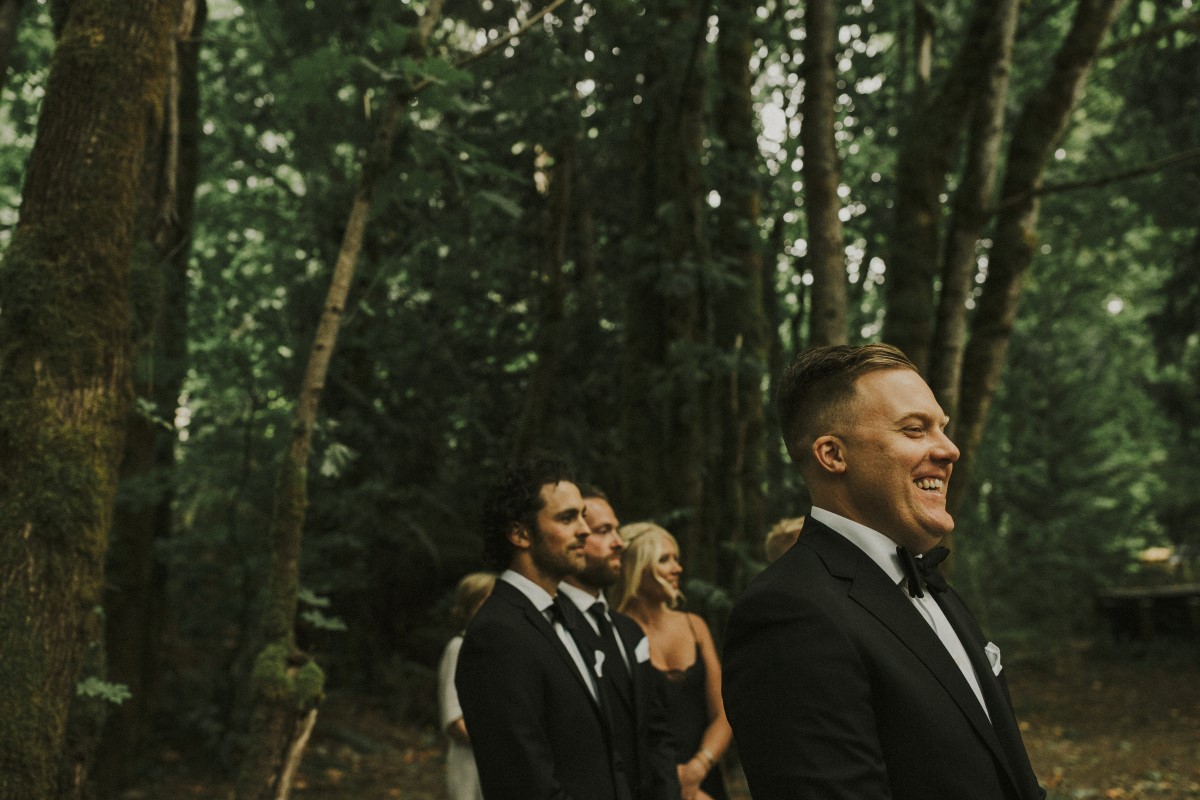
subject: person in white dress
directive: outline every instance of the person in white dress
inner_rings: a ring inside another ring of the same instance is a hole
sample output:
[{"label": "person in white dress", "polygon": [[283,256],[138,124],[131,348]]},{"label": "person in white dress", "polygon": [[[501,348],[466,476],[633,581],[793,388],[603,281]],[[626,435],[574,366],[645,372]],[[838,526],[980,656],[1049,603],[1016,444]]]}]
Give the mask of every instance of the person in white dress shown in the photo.
[{"label": "person in white dress", "polygon": [[497,578],[494,573],[480,572],[466,575],[457,585],[452,613],[461,624],[460,632],[450,639],[442,655],[438,672],[438,699],[441,726],[448,739],[446,764],[448,796],[450,800],[483,800],[474,756],[455,685],[455,674],[466,625],[490,594]]}]

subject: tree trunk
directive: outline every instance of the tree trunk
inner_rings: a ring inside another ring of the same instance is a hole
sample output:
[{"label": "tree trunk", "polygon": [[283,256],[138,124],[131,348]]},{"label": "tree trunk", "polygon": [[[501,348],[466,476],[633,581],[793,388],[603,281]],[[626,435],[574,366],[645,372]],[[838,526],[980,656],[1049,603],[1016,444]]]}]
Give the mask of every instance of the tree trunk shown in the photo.
[{"label": "tree trunk", "polygon": [[0,570],[0,782],[0,798],[16,800],[53,797],[63,756],[65,724],[101,595],[104,562],[130,392],[130,338],[129,275],[142,166],[148,137],[159,125],[169,66],[171,36],[179,3],[159,0],[74,0],[53,60],[36,141],[26,176],[20,219],[0,274],[0,341],[5,342],[0,362]]},{"label": "tree trunk", "polygon": [[1025,101],[1010,142],[995,243],[964,360],[956,440],[962,453],[948,499],[952,511],[958,508],[970,484],[971,468],[980,443],[988,411],[1001,374],[1022,287],[1038,242],[1037,226],[1040,203],[1035,191],[1041,185],[1048,159],[1067,126],[1100,47],[1123,0],[1080,0],[1070,29],[1054,59],[1053,69],[1043,84]]},{"label": "tree trunk", "polygon": [[803,150],[804,202],[808,224],[808,258],[813,277],[809,340],[811,345],[845,344],[848,340],[846,271],[843,230],[840,217],[841,199],[838,194],[841,171],[835,140],[836,102],[836,57],[837,7],[833,0],[808,0],[805,6],[804,79],[803,122],[800,133]]},{"label": "tree trunk", "polygon": [[[703,520],[707,535],[718,549],[724,543],[745,547],[759,536],[764,527],[765,425],[761,388],[768,358],[763,290],[762,260],[758,236],[761,199],[758,148],[754,123],[750,61],[753,38],[750,25],[757,2],[725,0],[719,9],[719,36],[716,49],[718,83],[714,117],[716,132],[723,146],[717,186],[722,200],[718,213],[717,257],[733,280],[727,291],[714,294],[711,300],[717,347],[722,355],[714,386],[718,442],[708,472],[712,477],[703,494],[710,510]],[[717,577],[726,585],[746,578],[737,572],[740,559],[717,559],[722,568]]]},{"label": "tree trunk", "polygon": [[522,459],[530,453],[538,440],[549,411],[565,333],[565,313],[566,283],[563,271],[566,258],[566,239],[571,210],[572,183],[575,155],[574,135],[567,135],[560,143],[550,178],[539,282],[540,294],[540,314],[537,338],[537,358],[525,394],[525,400],[513,449],[515,459]]},{"label": "tree trunk", "polygon": [[[250,676],[252,703],[248,748],[239,771],[236,793],[238,800],[287,800],[323,694],[324,675],[320,668],[296,647],[294,630],[299,588],[299,562],[307,499],[307,463],[319,404],[351,283],[361,252],[376,185],[389,166],[395,139],[410,95],[397,91],[391,95],[366,157],[303,378],[292,421],[291,439],[278,476],[269,535],[271,557],[260,626],[262,642]],[[420,57],[441,9],[441,0],[430,0],[410,49],[410,55]]]},{"label": "tree trunk", "polygon": [[1005,0],[1000,6],[1000,23],[983,42],[992,51],[980,55],[992,66],[981,78],[972,109],[965,163],[959,186],[955,193],[942,268],[942,286],[938,304],[937,325],[931,348],[929,384],[953,424],[957,415],[958,391],[967,332],[967,303],[977,270],[976,259],[977,244],[990,217],[996,171],[1002,136],[1019,0]]},{"label": "tree trunk", "polygon": [[701,431],[710,409],[701,377],[705,355],[702,283],[708,264],[707,244],[703,232],[703,187],[700,170],[704,132],[707,3],[658,0],[647,8],[644,44],[647,60],[633,164],[641,225],[630,251],[633,260],[628,290],[621,403],[624,439],[624,497],[629,519],[656,515],[676,534],[697,575],[713,575],[715,555],[701,546],[699,516],[703,491],[703,455]]},{"label": "tree trunk", "polygon": [[145,222],[140,228],[145,254],[133,267],[145,273],[143,297],[135,305],[146,319],[134,325],[147,333],[140,338],[134,364],[134,391],[147,407],[130,413],[120,477],[123,490],[115,508],[113,534],[109,549],[105,598],[105,639],[109,680],[128,686],[131,698],[110,712],[95,761],[95,781],[100,797],[114,797],[120,791],[145,733],[156,691],[159,668],[158,650],[163,624],[165,574],[155,555],[156,545],[170,536],[175,433],[173,418],[186,369],[187,269],[197,175],[200,136],[198,68],[199,40],[206,18],[206,2],[185,0],[176,40],[164,120],[147,175]]},{"label": "tree trunk", "polygon": [[[997,49],[986,44],[1002,26],[1010,0],[978,0],[951,67],[932,95],[922,90],[925,78],[919,77],[911,111],[904,124],[897,166],[897,199],[886,278],[887,306],[883,338],[903,350],[924,374],[928,368],[935,316],[934,283],[940,262],[940,228],[943,218],[941,196],[968,120],[975,92],[994,66]],[[924,58],[918,58],[918,70],[923,69]],[[924,33],[923,43],[931,40],[931,34]]]}]

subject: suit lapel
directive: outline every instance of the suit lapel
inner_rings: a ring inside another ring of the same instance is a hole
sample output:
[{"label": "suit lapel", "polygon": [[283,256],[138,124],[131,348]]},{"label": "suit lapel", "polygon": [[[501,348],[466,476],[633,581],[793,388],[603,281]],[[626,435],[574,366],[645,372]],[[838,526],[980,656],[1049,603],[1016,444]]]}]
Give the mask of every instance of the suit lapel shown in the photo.
[{"label": "suit lapel", "polygon": [[[933,630],[903,593],[874,562],[853,543],[825,526],[810,519],[801,540],[818,552],[833,575],[850,580],[849,596],[895,635],[900,642],[924,665],[958,706],[970,723],[1001,763],[1007,764],[1008,760],[992,725],[961,671]],[[964,647],[971,648],[970,640],[964,640]]]},{"label": "suit lapel", "polygon": [[[936,595],[938,602],[961,641],[975,671],[991,717],[992,726],[1007,757],[1001,760],[1010,778],[1020,794],[1031,780],[1036,783],[1005,686],[992,670],[984,651],[985,642],[982,633],[957,595],[952,590]],[[1017,772],[1025,778],[1018,782]]]},{"label": "suit lapel", "polygon": [[[581,673],[575,661],[563,643],[554,627],[546,618],[522,592],[504,581],[497,581],[493,592],[518,608],[527,620],[550,644],[553,651],[561,658],[568,668],[570,673],[590,699],[594,708],[604,724],[607,732],[608,722],[592,690]],[[585,661],[589,653],[587,649],[581,648]]]}]

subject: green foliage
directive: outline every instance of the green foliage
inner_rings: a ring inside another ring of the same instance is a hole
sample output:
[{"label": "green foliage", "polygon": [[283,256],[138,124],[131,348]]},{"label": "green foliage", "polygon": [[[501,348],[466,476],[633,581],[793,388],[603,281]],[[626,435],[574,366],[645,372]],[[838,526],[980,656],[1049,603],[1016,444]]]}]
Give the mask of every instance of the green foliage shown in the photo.
[{"label": "green foliage", "polygon": [[76,694],[82,697],[95,698],[114,705],[120,705],[132,697],[128,687],[122,684],[112,683],[93,676],[89,676],[78,683],[76,687]]}]

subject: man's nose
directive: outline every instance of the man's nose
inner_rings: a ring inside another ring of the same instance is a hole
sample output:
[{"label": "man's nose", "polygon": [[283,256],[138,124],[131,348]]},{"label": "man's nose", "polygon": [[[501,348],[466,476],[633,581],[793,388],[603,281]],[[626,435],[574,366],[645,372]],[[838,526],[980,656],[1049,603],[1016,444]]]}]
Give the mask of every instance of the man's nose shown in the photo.
[{"label": "man's nose", "polygon": [[957,461],[961,454],[959,449],[944,431],[938,431],[937,435],[938,437],[936,458],[953,463]]}]

